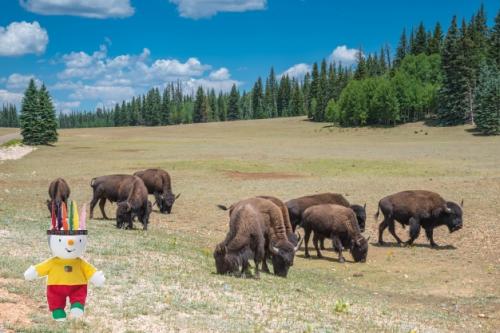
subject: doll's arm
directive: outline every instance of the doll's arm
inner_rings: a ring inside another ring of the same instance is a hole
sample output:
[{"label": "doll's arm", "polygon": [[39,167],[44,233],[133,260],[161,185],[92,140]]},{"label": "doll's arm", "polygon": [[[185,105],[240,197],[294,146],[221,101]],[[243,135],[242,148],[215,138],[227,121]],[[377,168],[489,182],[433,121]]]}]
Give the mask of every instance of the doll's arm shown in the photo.
[{"label": "doll's arm", "polygon": [[99,287],[103,286],[106,280],[102,271],[96,271],[92,276],[90,279],[90,282],[96,286]]},{"label": "doll's arm", "polygon": [[24,276],[25,280],[33,280],[39,277],[39,276],[34,266],[30,266],[24,273]]}]

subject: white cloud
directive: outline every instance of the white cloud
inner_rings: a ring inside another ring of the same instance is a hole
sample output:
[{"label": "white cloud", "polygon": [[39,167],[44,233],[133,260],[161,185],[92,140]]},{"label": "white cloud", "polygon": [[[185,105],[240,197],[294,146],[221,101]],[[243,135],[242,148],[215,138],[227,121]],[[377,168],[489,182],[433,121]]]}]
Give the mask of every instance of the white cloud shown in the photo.
[{"label": "white cloud", "polygon": [[305,74],[311,71],[311,66],[307,64],[303,63],[299,63],[289,68],[277,77],[281,77],[287,75],[292,78],[301,79],[305,76]]},{"label": "white cloud", "polygon": [[188,18],[198,19],[201,18],[214,16],[219,12],[243,12],[253,10],[262,10],[266,8],[267,0],[170,0],[171,3],[177,5],[180,16]]},{"label": "white cloud", "polygon": [[9,89],[21,90],[25,90],[28,86],[30,79],[34,79],[37,86],[39,86],[43,83],[33,75],[24,75],[16,73],[12,73],[6,80],[6,87]]},{"label": "white cloud", "polygon": [[240,85],[240,82],[230,79],[230,71],[224,67],[209,73],[206,73],[213,67],[202,63],[198,58],[192,57],[184,61],[176,59],[150,59],[151,52],[146,48],[139,54],[124,54],[109,58],[106,46],[101,46],[99,50],[92,53],[80,52],[73,52],[61,56],[60,60],[64,65],[63,70],[57,74],[60,81],[52,85],[50,89],[66,92],[70,100],[87,101],[96,101],[98,105],[112,106],[117,102],[130,99],[137,94],[143,93],[152,87],[163,87],[169,82],[179,81],[184,88],[186,93],[191,93],[193,89],[201,85],[206,88],[225,91],[229,90],[233,84]]},{"label": "white cloud", "polygon": [[230,78],[230,74],[228,69],[224,67],[210,73],[209,77],[210,79],[219,81],[220,80],[227,80]]},{"label": "white cloud", "polygon": [[330,56],[330,59],[333,61],[342,63],[342,65],[346,65],[348,66],[353,64],[356,63],[356,55],[359,49],[349,48],[345,45],[341,45],[336,47]]},{"label": "white cloud", "polygon": [[41,54],[45,52],[49,40],[47,31],[41,27],[37,21],[30,23],[22,21],[24,22],[13,22],[5,28],[0,26],[0,56],[15,56],[32,53],[37,54]]},{"label": "white cloud", "polygon": [[20,105],[21,102],[24,94],[11,92],[3,89],[0,89],[0,105],[7,104],[13,104]]},{"label": "white cloud", "polygon": [[61,113],[66,114],[72,113],[73,109],[80,107],[81,103],[80,101],[54,101],[54,105],[56,110]]},{"label": "white cloud", "polygon": [[126,17],[130,16],[134,14],[134,9],[131,5],[129,0],[20,0],[20,4],[27,10],[38,14],[49,15],[69,15],[86,17],[91,18]]}]

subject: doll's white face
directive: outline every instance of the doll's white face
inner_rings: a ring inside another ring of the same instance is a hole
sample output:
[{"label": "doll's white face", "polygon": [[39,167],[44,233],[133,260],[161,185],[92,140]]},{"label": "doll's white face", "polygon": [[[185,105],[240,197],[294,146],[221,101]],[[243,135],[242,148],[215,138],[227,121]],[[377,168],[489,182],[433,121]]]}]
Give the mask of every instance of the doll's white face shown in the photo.
[{"label": "doll's white face", "polygon": [[82,256],[85,251],[87,240],[87,235],[49,235],[49,245],[53,255],[54,256],[64,259],[74,259]]}]

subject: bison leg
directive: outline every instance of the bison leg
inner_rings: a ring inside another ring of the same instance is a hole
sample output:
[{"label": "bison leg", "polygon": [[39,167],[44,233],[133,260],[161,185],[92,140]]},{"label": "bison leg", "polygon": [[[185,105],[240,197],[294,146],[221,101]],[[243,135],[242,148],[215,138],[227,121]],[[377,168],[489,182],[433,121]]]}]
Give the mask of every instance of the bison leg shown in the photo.
[{"label": "bison leg", "polygon": [[433,228],[431,227],[427,228],[426,227],[425,232],[427,237],[430,242],[431,247],[433,248],[437,248],[438,246],[439,245],[435,243],[433,239]]},{"label": "bison leg", "polygon": [[311,229],[307,228],[308,229],[305,229],[304,241],[305,245],[305,257],[308,258],[310,257],[308,249],[308,244],[311,233]]},{"label": "bison leg", "polygon": [[339,257],[338,260],[340,263],[344,263],[345,261],[345,260],[342,253],[343,249],[343,247],[342,243],[340,239],[337,235],[333,235],[335,236],[332,236],[333,249],[338,252]]},{"label": "bison leg", "polygon": [[395,232],[395,223],[394,219],[390,218],[392,219],[387,219],[387,224],[389,231],[391,234],[396,240],[398,244],[401,244],[402,242],[403,241],[399,238]]},{"label": "bison leg", "polygon": [[99,202],[99,207],[101,211],[102,215],[104,219],[109,220],[109,219],[106,214],[105,211],[104,206],[105,208],[106,198],[101,198]]},{"label": "bison leg", "polygon": [[406,242],[404,243],[407,245],[412,245],[416,238],[418,238],[420,231],[421,227],[418,219],[417,219],[413,217],[409,220],[410,229],[409,233],[410,235],[410,239]]},{"label": "bison leg", "polygon": [[316,235],[316,231],[313,237],[313,243],[315,248],[317,252],[317,256],[318,258],[322,258],[323,257],[320,251],[318,244],[319,238],[317,234]]},{"label": "bison leg", "polygon": [[385,219],[380,223],[379,228],[379,239],[378,241],[379,245],[382,245],[386,243],[383,240],[383,234],[384,230],[388,227],[386,219]]},{"label": "bison leg", "polygon": [[325,239],[326,238],[322,237],[320,239],[320,249],[322,250],[326,250],[324,243]]},{"label": "bison leg", "polygon": [[90,203],[90,214],[89,219],[93,219],[93,211],[96,205],[99,200],[99,198],[94,191],[94,195],[93,198]]}]

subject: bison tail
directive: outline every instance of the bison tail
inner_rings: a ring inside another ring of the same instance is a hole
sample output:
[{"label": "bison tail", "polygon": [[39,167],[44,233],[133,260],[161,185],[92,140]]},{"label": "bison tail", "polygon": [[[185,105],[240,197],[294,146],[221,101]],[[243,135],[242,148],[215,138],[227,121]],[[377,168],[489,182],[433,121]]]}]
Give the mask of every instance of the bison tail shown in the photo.
[{"label": "bison tail", "polygon": [[229,209],[225,206],[220,204],[215,205],[220,209],[226,211]]},{"label": "bison tail", "polygon": [[375,220],[378,220],[380,211],[380,203],[378,206],[378,209],[375,215],[374,216]]},{"label": "bison tail", "polygon": [[96,178],[92,178],[90,184],[91,187],[94,187],[95,182]]}]

